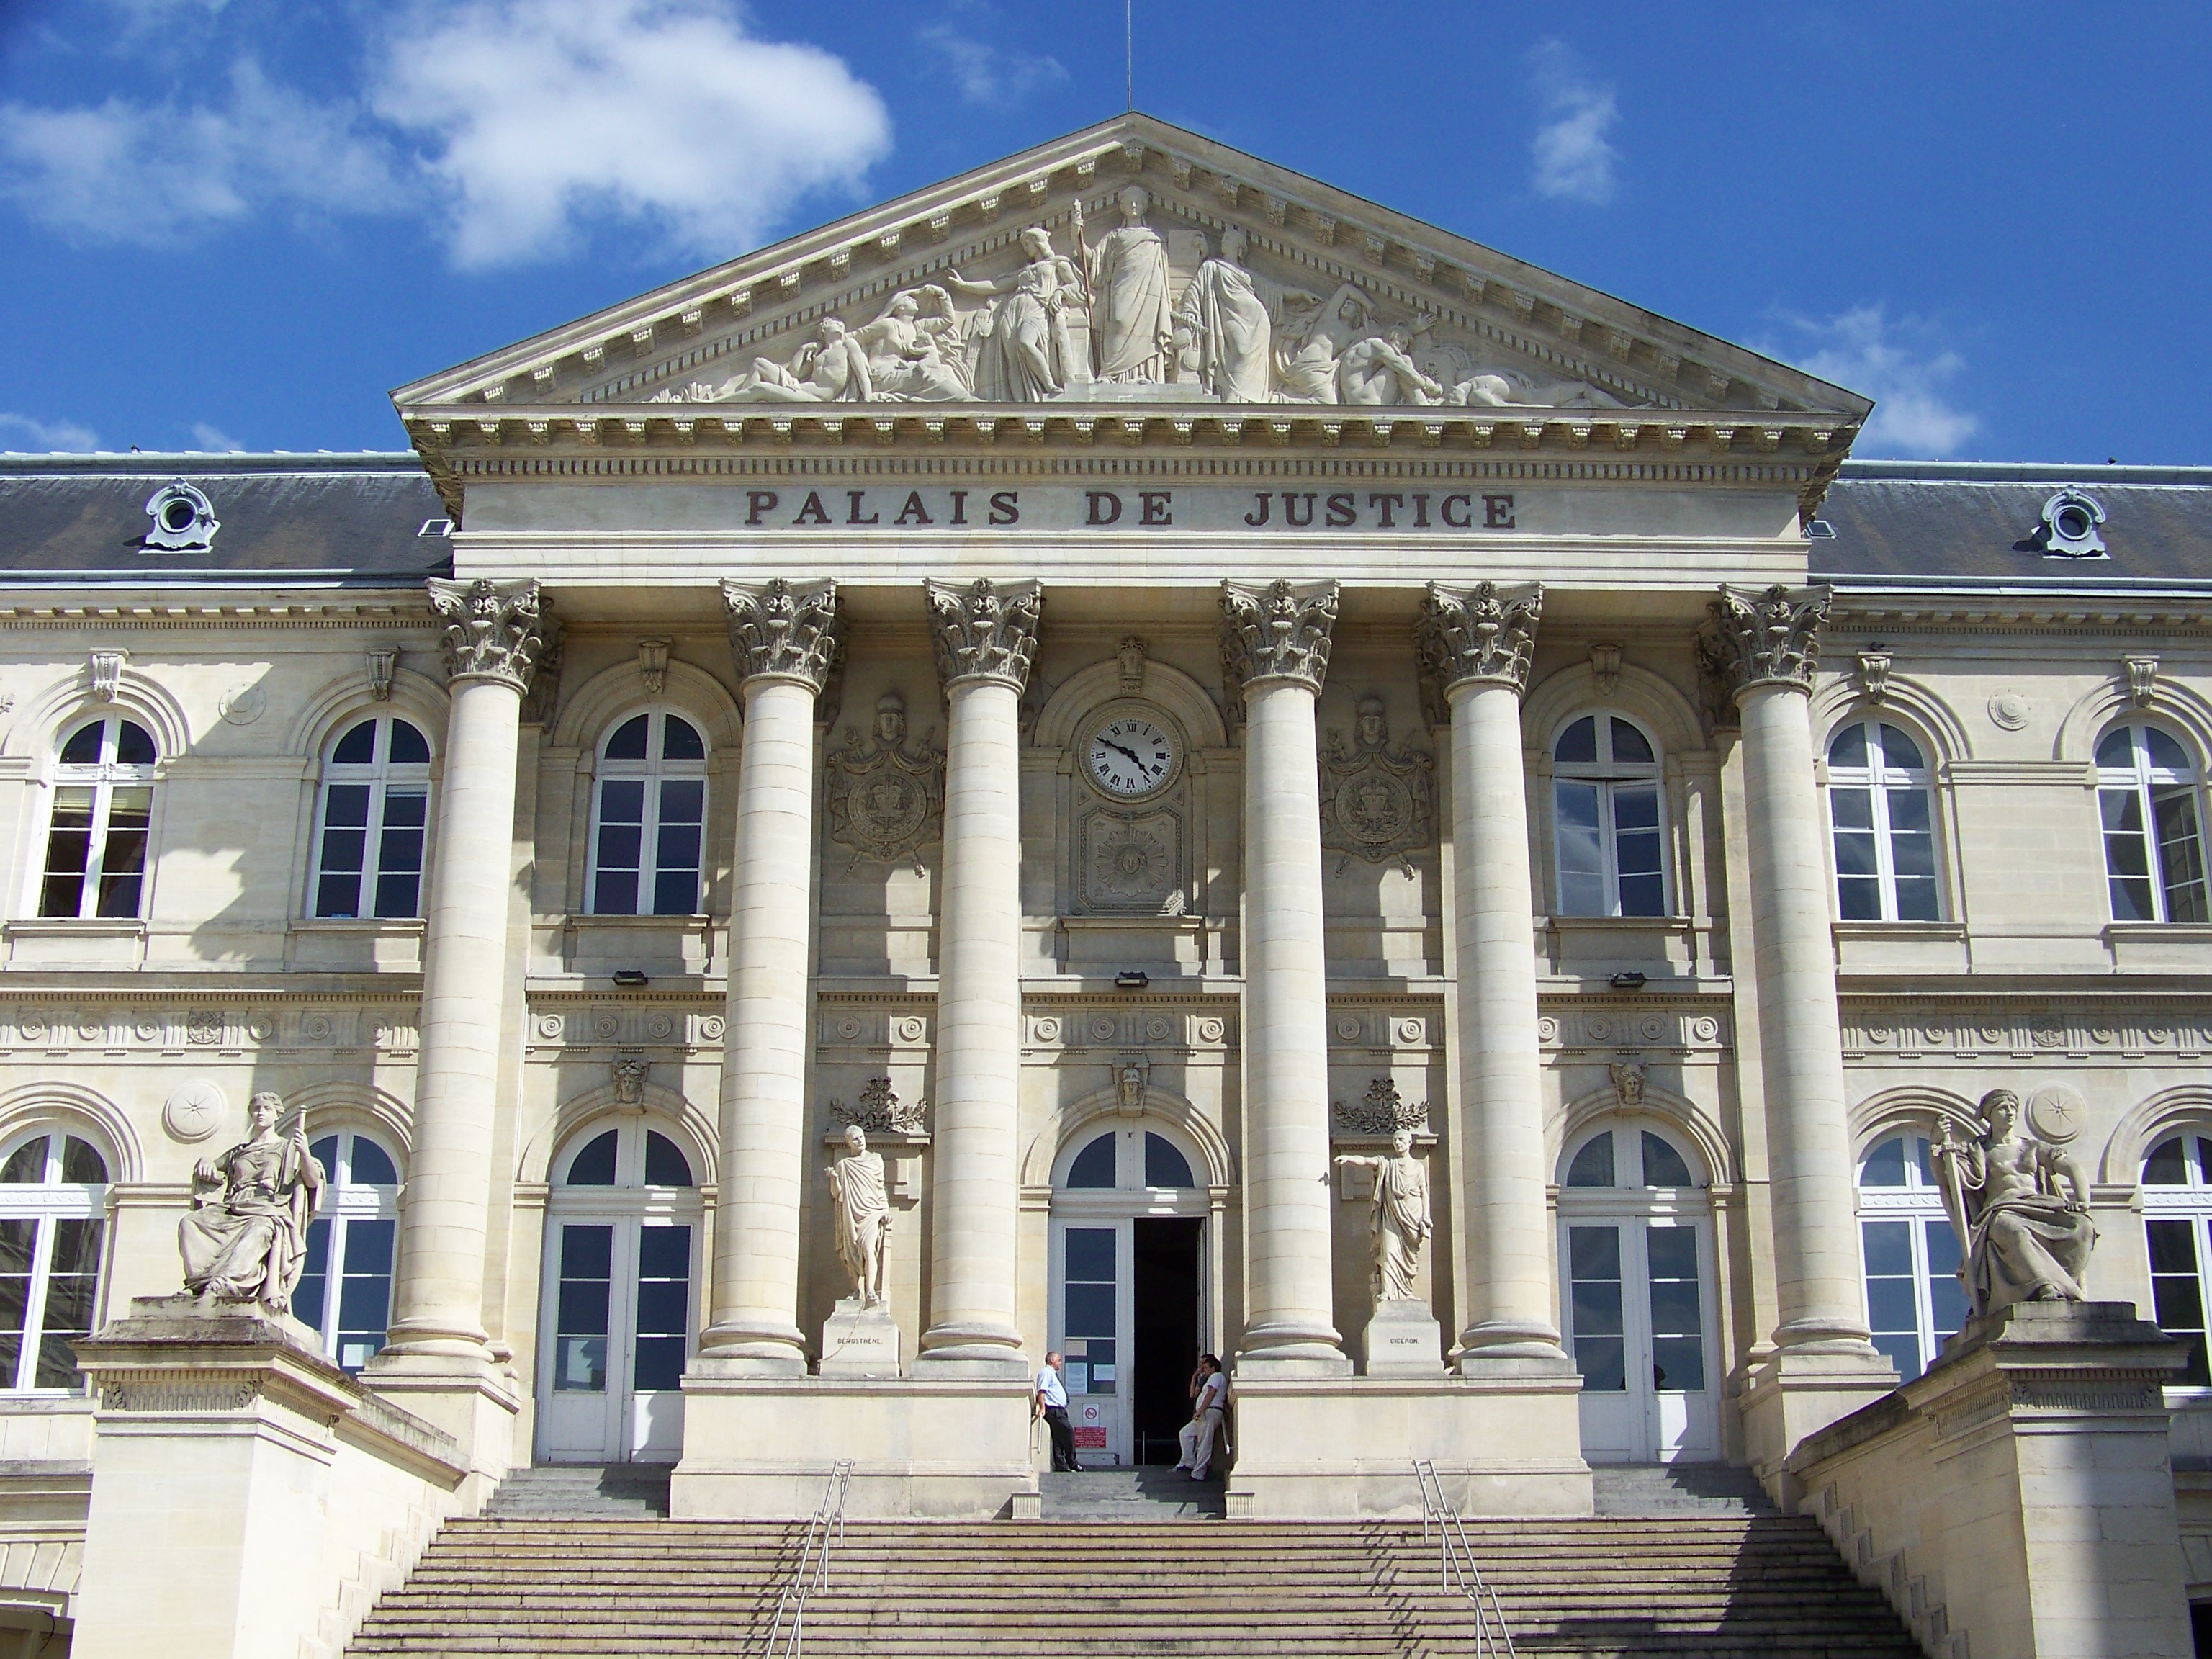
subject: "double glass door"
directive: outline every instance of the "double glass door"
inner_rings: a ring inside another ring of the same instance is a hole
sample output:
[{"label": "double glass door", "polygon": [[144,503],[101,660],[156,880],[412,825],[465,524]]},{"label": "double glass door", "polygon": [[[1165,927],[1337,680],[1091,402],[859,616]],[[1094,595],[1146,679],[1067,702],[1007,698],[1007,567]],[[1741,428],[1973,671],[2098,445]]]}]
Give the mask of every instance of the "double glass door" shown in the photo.
[{"label": "double glass door", "polygon": [[672,1462],[682,1454],[683,1378],[693,1332],[698,1229],[692,1220],[663,1216],[555,1216],[549,1226],[544,1283],[538,1440],[544,1462]]},{"label": "double glass door", "polygon": [[1177,1454],[1176,1431],[1190,1414],[1187,1388],[1202,1343],[1201,1249],[1204,1222],[1199,1217],[1164,1216],[1054,1221],[1051,1346],[1064,1355],[1070,1415],[1079,1459],[1089,1464],[1173,1463]]},{"label": "double glass door", "polygon": [[1708,1461],[1719,1458],[1717,1357],[1709,1316],[1711,1236],[1703,1219],[1661,1216],[1577,1215],[1564,1205],[1560,1241],[1565,1333],[1583,1378],[1580,1404],[1583,1456],[1592,1462]]}]

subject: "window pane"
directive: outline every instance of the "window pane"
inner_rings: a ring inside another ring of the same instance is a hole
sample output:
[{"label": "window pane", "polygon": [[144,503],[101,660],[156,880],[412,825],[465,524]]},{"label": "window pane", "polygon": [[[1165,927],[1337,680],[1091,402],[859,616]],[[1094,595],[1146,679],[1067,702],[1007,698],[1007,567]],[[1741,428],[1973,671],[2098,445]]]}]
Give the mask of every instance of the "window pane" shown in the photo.
[{"label": "window pane", "polygon": [[1112,1281],[1115,1277],[1115,1232],[1109,1229],[1071,1227],[1066,1231],[1064,1253],[1066,1281],[1097,1280]]},{"label": "window pane", "polygon": [[1619,1236],[1617,1227],[1608,1225],[1570,1227],[1570,1273],[1574,1280],[1620,1279]]},{"label": "window pane", "polygon": [[2182,1138],[2177,1136],[2159,1143],[2145,1160],[2142,1178],[2144,1184],[2180,1186],[2189,1184]]},{"label": "window pane", "polygon": [[704,743],[695,727],[679,716],[665,715],[662,753],[663,758],[675,760],[704,759]]},{"label": "window pane", "polygon": [[1115,1286],[1109,1283],[1070,1283],[1065,1285],[1065,1333],[1070,1336],[1112,1335],[1115,1330]]},{"label": "window pane", "polygon": [[1664,913],[1661,870],[1661,842],[1656,786],[1614,786],[1613,799],[1615,830],[1615,861],[1620,889],[1620,915],[1655,917]]},{"label": "window pane", "polygon": [[1653,1342],[1654,1390],[1693,1393],[1703,1392],[1705,1385],[1702,1337],[1655,1337]]},{"label": "window pane", "polygon": [[114,787],[110,798],[108,830],[102,853],[99,915],[112,919],[134,918],[138,915],[153,794],[150,786]]},{"label": "window pane", "polygon": [[2146,747],[2150,765],[2155,769],[2187,776],[2193,771],[2187,752],[2175,738],[2160,729],[2151,727],[2145,730]]},{"label": "window pane", "polygon": [[1613,761],[1618,763],[1652,763],[1655,760],[1654,751],[1649,741],[1640,731],[1626,720],[1613,717],[1609,722]]},{"label": "window pane", "polygon": [[2172,1274],[2195,1275],[2197,1265],[2191,1222],[2182,1220],[2151,1220],[2146,1227],[2149,1258],[2153,1274]]},{"label": "window pane", "polygon": [[609,740],[605,753],[607,759],[625,760],[644,760],[647,754],[649,715],[639,715],[624,723]]},{"label": "window pane", "polygon": [[[614,1186],[616,1180],[617,1131],[608,1130],[593,1139],[575,1155],[570,1164],[566,1184],[572,1186]],[[571,1238],[589,1229],[569,1229],[568,1235]]]},{"label": "window pane", "polygon": [[398,1185],[398,1176],[393,1159],[380,1146],[365,1137],[356,1136],[353,1141],[351,1181],[356,1184],[375,1185]]},{"label": "window pane", "polygon": [[40,1133],[17,1148],[0,1167],[0,1184],[39,1184],[44,1182],[49,1136]]},{"label": "window pane", "polygon": [[1644,1186],[1661,1188],[1690,1188],[1696,1184],[1683,1157],[1673,1146],[1647,1130],[1642,1133],[1641,1148],[1643,1155]]},{"label": "window pane", "polygon": [[339,740],[331,753],[331,763],[344,765],[368,765],[374,763],[377,721],[374,719],[362,720],[349,729]]},{"label": "window pane", "polygon": [[1613,1188],[1615,1184],[1613,1131],[1604,1131],[1589,1141],[1577,1152],[1570,1167],[1565,1184],[1571,1188]]},{"label": "window pane", "polygon": [[76,917],[82,914],[83,878],[90,860],[90,836],[95,792],[91,787],[69,787],[57,789],[52,816],[40,915],[49,917]]},{"label": "window pane", "polygon": [[301,1279],[292,1297],[293,1315],[319,1334],[323,1331],[326,1304],[329,1237],[333,1223],[326,1218],[311,1221],[307,1232],[305,1264]]},{"label": "window pane", "polygon": [[[689,1188],[694,1184],[692,1170],[681,1150],[670,1139],[656,1131],[647,1131],[646,1139],[645,1182],[647,1186]],[[681,1230],[660,1229],[658,1232],[672,1234]]]},{"label": "window pane", "polygon": [[2195,922],[2207,920],[2205,878],[2193,788],[2186,787],[2154,792],[2153,800],[2160,879],[2166,902],[2166,919],[2170,922]]},{"label": "window pane", "polygon": [[1873,826],[1872,789],[1863,787],[1832,787],[1829,793],[1832,825],[1838,832],[1850,831],[1870,832]]},{"label": "window pane", "polygon": [[1149,1188],[1194,1188],[1197,1184],[1188,1161],[1179,1149],[1158,1134],[1147,1132],[1145,1139],[1146,1185]]},{"label": "window pane", "polygon": [[1555,821],[1561,912],[1568,915],[1596,916],[1607,915],[1610,909],[1604,887],[1597,785],[1562,780],[1555,782]]},{"label": "window pane", "polygon": [[104,1224],[99,1219],[61,1219],[52,1224],[55,1231],[43,1320],[44,1328],[33,1387],[70,1389],[80,1385],[72,1342],[90,1335]]},{"label": "window pane", "polygon": [[1904,1381],[1911,1381],[1918,1376],[1922,1370],[1920,1343],[1917,1334],[1901,1333],[1876,1333],[1873,1338],[1874,1346],[1887,1358]]},{"label": "window pane", "polygon": [[1888,789],[1887,804],[1893,838],[1910,832],[1923,837],[1930,832],[1931,823],[1927,791],[1917,787]]},{"label": "window pane", "polygon": [[64,744],[58,757],[61,763],[73,765],[92,765],[100,763],[105,722],[95,720],[78,728]]},{"label": "window pane", "polygon": [[116,760],[119,764],[137,766],[151,765],[156,761],[157,752],[154,741],[143,727],[132,721],[124,720],[118,727]]},{"label": "window pane", "polygon": [[1863,1243],[1867,1273],[1871,1276],[1909,1276],[1913,1273],[1909,1222],[1867,1221],[1862,1224]]},{"label": "window pane", "polygon": [[1924,763],[1920,749],[1909,736],[1893,726],[1883,724],[1880,729],[1885,763],[1890,769],[1916,770],[1923,769]]},{"label": "window pane", "polygon": [[1115,1183],[1115,1152],[1114,1136],[1110,1133],[1097,1138],[1086,1146],[1069,1167],[1065,1184],[1068,1188],[1112,1188]]},{"label": "window pane", "polygon": [[67,1185],[102,1185],[107,1181],[107,1169],[99,1152],[86,1141],[76,1136],[64,1137],[60,1180]]},{"label": "window pane", "polygon": [[1862,1167],[1861,1183],[1864,1187],[1901,1188],[1906,1185],[1905,1143],[1903,1137],[1893,1137],[1876,1146],[1867,1156]]},{"label": "window pane", "polygon": [[1585,1280],[1577,1279],[1571,1286],[1571,1316],[1576,1333],[1599,1335],[1617,1335],[1622,1333],[1623,1304],[1620,1284],[1617,1281]]},{"label": "window pane", "polygon": [[1581,1374],[1584,1392],[1624,1392],[1626,1386],[1625,1342],[1621,1338],[1577,1338],[1574,1345],[1577,1366]]},{"label": "window pane", "polygon": [[1562,732],[1555,745],[1554,758],[1556,762],[1570,763],[1593,763],[1597,760],[1595,716],[1586,716],[1575,721]]},{"label": "window pane", "polygon": [[[1687,1226],[1652,1225],[1646,1230],[1647,1256],[1654,1281],[1683,1281],[1694,1285],[1698,1278],[1698,1255],[1696,1230]],[[1655,1325],[1654,1328],[1679,1334],[1684,1330],[1699,1328],[1694,1324],[1688,1326]]]},{"label": "window pane", "polygon": [[2135,765],[2131,728],[2121,727],[2108,733],[2099,744],[2095,757],[2098,767],[2114,769],[2132,769]]},{"label": "window pane", "polygon": [[[640,1277],[646,1279],[688,1281],[690,1261],[690,1230],[688,1225],[646,1227],[641,1232]],[[681,1329],[681,1325],[667,1327],[647,1326],[641,1322],[641,1329]]]},{"label": "window pane", "polygon": [[431,758],[427,739],[420,730],[406,720],[395,719],[392,723],[389,760],[392,765],[428,764]]},{"label": "window pane", "polygon": [[1864,726],[1856,721],[1839,730],[1832,741],[1827,758],[1832,767],[1859,769],[1867,765],[1867,752]]},{"label": "window pane", "polygon": [[2155,921],[2156,913],[2149,877],[2149,853],[2144,835],[2141,794],[2135,788],[2100,790],[2100,805],[2112,906],[2116,921]]}]

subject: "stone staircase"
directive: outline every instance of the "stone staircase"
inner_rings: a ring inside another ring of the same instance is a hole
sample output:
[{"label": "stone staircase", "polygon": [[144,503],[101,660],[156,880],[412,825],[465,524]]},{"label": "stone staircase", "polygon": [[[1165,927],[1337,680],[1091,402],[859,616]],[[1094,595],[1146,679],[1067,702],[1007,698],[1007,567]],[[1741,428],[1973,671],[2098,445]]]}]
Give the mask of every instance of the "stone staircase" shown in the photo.
[{"label": "stone staircase", "polygon": [[486,1518],[503,1521],[665,1518],[670,1514],[670,1489],[672,1465],[661,1464],[544,1465],[513,1472],[501,1483],[486,1510]]},{"label": "stone staircase", "polygon": [[[1219,1656],[1256,1650],[1288,1658],[1404,1659],[1474,1652],[1475,1616],[1464,1597],[1440,1591],[1437,1551],[1416,1523],[1118,1520],[1063,1516],[1040,1522],[927,1523],[853,1521],[833,1559],[829,1589],[807,1603],[805,1649],[811,1659],[1031,1659],[1031,1656]],[[348,1650],[355,1656],[637,1656],[758,1653],[801,1547],[801,1525],[538,1514],[538,1506],[638,1501],[570,1473],[502,1492],[501,1512],[449,1524],[404,1587],[386,1595]],[[1468,1521],[1476,1562],[1501,1596],[1518,1653],[1592,1659],[1912,1659],[1920,1650],[1878,1593],[1856,1583],[1816,1522],[1770,1513],[1669,1513],[1572,1521]],[[1131,1471],[1115,1471],[1112,1488],[1048,1494],[1055,1505],[1136,1510],[1154,1502]]]},{"label": "stone staircase", "polygon": [[1132,1468],[1114,1467],[1040,1474],[1042,1517],[1045,1522],[1094,1521],[1141,1522],[1219,1519],[1225,1514],[1224,1486],[1218,1478],[1200,1482],[1168,1467],[1139,1466]]},{"label": "stone staircase", "polygon": [[1602,1516],[1700,1516],[1735,1517],[1772,1516],[1781,1513],[1748,1469],[1730,1465],[1678,1463],[1668,1465],[1599,1465],[1593,1468],[1595,1513]]}]

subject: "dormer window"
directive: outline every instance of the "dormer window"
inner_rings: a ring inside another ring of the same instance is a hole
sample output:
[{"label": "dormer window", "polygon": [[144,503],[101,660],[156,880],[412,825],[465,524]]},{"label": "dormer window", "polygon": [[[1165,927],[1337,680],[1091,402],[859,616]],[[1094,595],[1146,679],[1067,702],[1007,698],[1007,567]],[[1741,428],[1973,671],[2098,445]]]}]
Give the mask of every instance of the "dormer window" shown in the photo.
[{"label": "dormer window", "polygon": [[2107,516],[2100,503],[2083,491],[2069,487],[2053,495],[2044,505],[2041,514],[2042,524],[2035,537],[2047,557],[2078,558],[2106,556],[2106,548],[2097,529]]},{"label": "dormer window", "polygon": [[143,509],[151,520],[151,526],[143,539],[143,546],[149,550],[202,551],[210,549],[213,537],[221,527],[208,497],[191,483],[179,478],[161,487],[146,502]]}]

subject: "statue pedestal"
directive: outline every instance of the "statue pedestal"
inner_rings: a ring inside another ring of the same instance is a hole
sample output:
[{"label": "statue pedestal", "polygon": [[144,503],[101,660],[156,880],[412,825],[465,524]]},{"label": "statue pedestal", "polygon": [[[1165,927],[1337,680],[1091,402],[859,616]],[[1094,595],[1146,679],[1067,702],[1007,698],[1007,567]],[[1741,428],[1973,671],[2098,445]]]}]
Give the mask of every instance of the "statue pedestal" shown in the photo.
[{"label": "statue pedestal", "polygon": [[1431,1316],[1426,1304],[1412,1299],[1379,1303],[1364,1330],[1360,1342],[1364,1376],[1439,1378],[1443,1375],[1442,1333],[1439,1322]]},{"label": "statue pedestal", "polygon": [[865,1305],[857,1298],[841,1298],[823,1327],[818,1375],[834,1378],[896,1378],[901,1376],[901,1335],[895,1320],[884,1304]]}]

